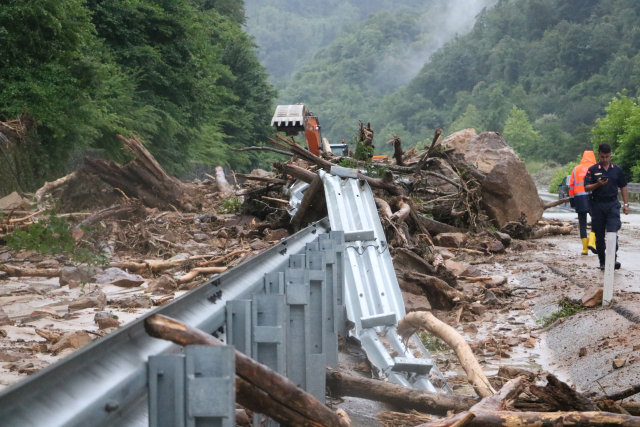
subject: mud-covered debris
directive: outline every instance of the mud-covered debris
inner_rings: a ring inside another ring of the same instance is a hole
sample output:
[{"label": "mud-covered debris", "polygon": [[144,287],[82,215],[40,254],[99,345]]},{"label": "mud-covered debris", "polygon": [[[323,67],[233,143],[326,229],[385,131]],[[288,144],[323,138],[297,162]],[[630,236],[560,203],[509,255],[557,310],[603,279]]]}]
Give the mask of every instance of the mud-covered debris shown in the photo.
[{"label": "mud-covered debris", "polygon": [[602,305],[603,299],[603,288],[599,286],[594,286],[586,290],[582,297],[582,305],[585,307],[596,307]]},{"label": "mud-covered debris", "polygon": [[459,248],[463,247],[467,240],[466,234],[461,233],[441,233],[434,237],[434,244],[448,248]]},{"label": "mud-covered debris", "polygon": [[102,290],[96,290],[84,296],[80,297],[74,300],[69,303],[69,311],[75,311],[95,307],[104,307],[107,303],[107,296]]},{"label": "mud-covered debris", "polygon": [[98,268],[80,265],[76,267],[64,267],[61,269],[60,284],[62,286],[68,285],[70,281],[74,281],[80,283],[89,283],[92,279],[92,275],[98,273],[102,270]]},{"label": "mud-covered debris", "polygon": [[139,275],[128,273],[119,268],[111,267],[94,277],[95,282],[106,285],[111,285],[128,288],[139,286],[145,282],[145,279]]},{"label": "mud-covered debris", "polygon": [[54,355],[66,349],[70,348],[74,349],[78,349],[87,345],[91,343],[92,339],[88,333],[84,331],[68,332],[61,337],[60,337],[59,341],[50,347],[49,350]]},{"label": "mud-covered debris", "polygon": [[176,281],[171,277],[167,275],[163,275],[158,278],[150,282],[145,292],[154,295],[165,295],[174,292],[178,290],[178,285]]},{"label": "mud-covered debris", "polygon": [[133,296],[128,298],[111,301],[110,300],[110,304],[120,308],[150,308],[154,305],[150,297],[144,296]]}]

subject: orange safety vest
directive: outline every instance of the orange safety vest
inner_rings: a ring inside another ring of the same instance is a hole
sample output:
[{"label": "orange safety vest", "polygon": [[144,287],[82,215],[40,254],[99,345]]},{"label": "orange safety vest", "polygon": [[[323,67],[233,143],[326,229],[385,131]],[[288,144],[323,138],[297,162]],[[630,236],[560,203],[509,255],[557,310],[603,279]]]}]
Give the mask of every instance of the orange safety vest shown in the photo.
[{"label": "orange safety vest", "polygon": [[589,168],[596,163],[594,151],[584,151],[582,159],[580,164],[574,168],[570,178],[569,189],[569,197],[587,196],[589,193],[586,192],[584,186],[584,178]]}]

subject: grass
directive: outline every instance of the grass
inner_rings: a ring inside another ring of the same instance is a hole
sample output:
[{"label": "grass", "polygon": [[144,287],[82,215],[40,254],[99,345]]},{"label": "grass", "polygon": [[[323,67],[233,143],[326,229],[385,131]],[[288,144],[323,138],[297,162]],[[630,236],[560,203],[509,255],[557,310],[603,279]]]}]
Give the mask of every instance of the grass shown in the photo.
[{"label": "grass", "polygon": [[530,160],[525,162],[525,165],[528,172],[532,175],[538,172],[544,168],[547,164],[548,163],[544,162]]},{"label": "grass", "polygon": [[450,348],[440,339],[436,337],[431,334],[424,332],[418,332],[418,336],[425,347],[431,352],[445,351]]},{"label": "grass", "polygon": [[564,297],[559,303],[560,310],[553,313],[549,316],[542,317],[542,318],[537,320],[537,323],[541,325],[543,329],[544,328],[548,327],[556,321],[561,318],[565,318],[573,315],[579,312],[588,309],[580,304],[576,304]]}]

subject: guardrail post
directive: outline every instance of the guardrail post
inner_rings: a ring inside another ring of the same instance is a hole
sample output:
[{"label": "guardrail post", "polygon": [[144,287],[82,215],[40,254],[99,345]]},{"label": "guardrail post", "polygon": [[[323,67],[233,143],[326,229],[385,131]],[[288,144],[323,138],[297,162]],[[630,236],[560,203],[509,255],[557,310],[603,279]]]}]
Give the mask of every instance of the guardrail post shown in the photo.
[{"label": "guardrail post", "polygon": [[617,233],[613,232],[606,232],[606,247],[604,283],[603,296],[603,306],[610,305],[613,298],[614,270],[614,267],[616,255],[617,239]]},{"label": "guardrail post", "polygon": [[[319,239],[317,245],[319,250],[325,254],[325,276],[326,280],[325,289],[325,308],[326,312],[325,321],[325,346],[326,364],[332,368],[338,369],[338,326],[336,320],[336,313],[339,311],[338,302],[337,278],[335,241],[327,239]],[[307,251],[310,251],[313,244],[307,244]]]},{"label": "guardrail post", "polygon": [[326,307],[326,262],[325,253],[317,250],[309,251],[309,245],[312,245],[311,249],[317,249],[318,245],[316,243],[307,245],[306,262],[306,267],[309,271],[310,287],[310,294],[309,313],[311,321],[309,327],[310,334],[309,351],[307,358],[307,391],[321,401],[325,403],[326,391],[326,353],[325,349],[326,343],[327,312]]},{"label": "guardrail post", "polygon": [[252,346],[252,335],[251,330],[252,326],[251,313],[251,300],[232,300],[227,302],[226,307],[227,335],[227,340],[228,344],[232,345],[239,351],[247,356],[251,356]]},{"label": "guardrail post", "polygon": [[235,427],[235,359],[233,346],[187,346],[184,354],[150,356],[148,366],[149,392],[149,427]]},{"label": "guardrail post", "polygon": [[[347,318],[345,300],[346,296],[345,279],[345,258],[344,254],[345,248],[345,244],[344,231],[331,231],[329,234],[329,238],[335,242],[335,246],[336,262],[335,261],[337,282],[336,283],[336,300],[337,310],[335,313],[335,319],[337,328],[336,331],[345,340],[347,336]],[[322,240],[322,235],[320,235]]]},{"label": "guardrail post", "polygon": [[[285,273],[286,299],[289,310],[289,319],[287,331],[287,377],[299,387],[307,390],[307,375],[306,371],[307,355],[309,354],[310,334],[309,326],[310,320],[308,307],[310,299],[309,270],[301,268],[286,268]],[[295,263],[292,255],[290,265]]]}]

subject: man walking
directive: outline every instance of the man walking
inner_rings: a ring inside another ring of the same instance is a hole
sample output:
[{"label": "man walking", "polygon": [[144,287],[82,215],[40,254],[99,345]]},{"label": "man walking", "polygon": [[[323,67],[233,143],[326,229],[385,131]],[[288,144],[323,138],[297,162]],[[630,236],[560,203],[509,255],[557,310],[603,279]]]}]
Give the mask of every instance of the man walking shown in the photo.
[{"label": "man walking", "polygon": [[[619,187],[622,195],[624,204],[623,211],[625,215],[629,215],[629,208],[627,190],[627,182],[620,167],[610,163],[611,157],[611,148],[609,144],[605,143],[599,145],[598,151],[599,163],[594,165],[589,168],[585,177],[585,190],[592,193],[591,213],[592,217],[592,229],[595,233],[596,239],[596,246],[601,270],[605,269],[605,232],[618,232],[621,227],[620,210],[620,203],[617,198]],[[622,266],[617,261],[617,252],[618,246],[616,242],[616,255],[615,270]]]},{"label": "man walking", "polygon": [[587,215],[590,211],[589,193],[585,190],[585,177],[589,168],[596,163],[594,152],[590,150],[584,151],[581,163],[573,169],[570,179],[569,187],[570,205],[574,208],[578,215],[580,236],[582,241],[583,248],[582,255],[588,255],[589,248],[595,253],[597,253],[595,246],[595,234],[593,231],[587,236]]}]

